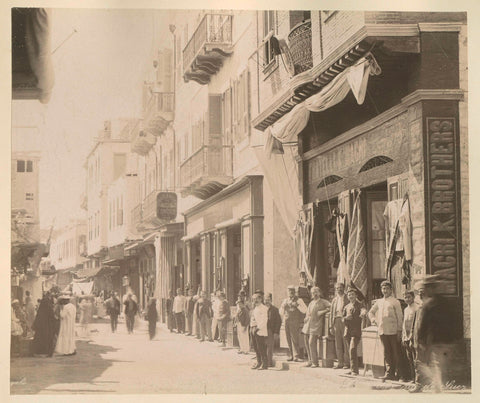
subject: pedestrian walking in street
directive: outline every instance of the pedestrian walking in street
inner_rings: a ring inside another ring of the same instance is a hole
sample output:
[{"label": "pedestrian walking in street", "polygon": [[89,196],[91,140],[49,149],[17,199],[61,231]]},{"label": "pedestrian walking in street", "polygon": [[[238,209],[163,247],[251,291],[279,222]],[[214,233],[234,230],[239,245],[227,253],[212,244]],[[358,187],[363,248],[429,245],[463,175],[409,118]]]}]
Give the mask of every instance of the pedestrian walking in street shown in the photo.
[{"label": "pedestrian walking in street", "polygon": [[178,333],[185,333],[185,297],[181,288],[177,288],[177,294],[173,301],[173,312],[175,317],[176,327]]},{"label": "pedestrian walking in street", "polygon": [[386,372],[382,379],[387,380],[397,380],[397,371],[400,371],[400,344],[402,332],[403,320],[403,314],[401,308],[400,302],[392,296],[392,284],[388,281],[381,282],[381,291],[384,297],[376,301],[369,312],[369,317],[371,322],[378,327],[378,331],[384,350]]},{"label": "pedestrian walking in street", "polygon": [[118,293],[116,292],[112,292],[110,298],[108,298],[105,304],[106,304],[106,311],[110,318],[111,329],[112,333],[115,333],[117,328],[118,322],[118,317],[120,313],[121,309],[120,301],[118,297]]},{"label": "pedestrian walking in street", "polygon": [[345,327],[344,336],[347,346],[349,346],[350,370],[346,374],[358,375],[359,371],[358,366],[358,358],[357,349],[359,342],[360,344],[362,330],[361,327],[363,318],[366,316],[367,312],[362,303],[358,302],[356,289],[352,288],[348,288],[347,295],[349,302],[343,309],[343,319]]},{"label": "pedestrian walking in street", "polygon": [[59,296],[59,302],[61,307],[60,312],[60,328],[55,349],[55,353],[63,355],[72,355],[76,354],[75,335],[75,325],[76,309],[71,296]]},{"label": "pedestrian walking in street", "polygon": [[279,311],[279,309],[272,304],[273,300],[273,297],[271,293],[267,293],[265,297],[265,304],[268,309],[268,320],[267,327],[268,331],[267,342],[267,358],[269,367],[274,367],[273,358],[273,354],[275,343],[275,339],[279,337],[280,330],[282,321]]},{"label": "pedestrian walking in street", "polygon": [[152,341],[156,334],[156,326],[158,319],[158,313],[156,307],[156,299],[154,298],[150,298],[148,304],[146,318],[148,322],[149,326],[149,333],[150,341],[151,339]]},{"label": "pedestrian walking in street", "polygon": [[189,294],[185,297],[185,306],[184,308],[185,312],[186,334],[188,336],[192,336],[193,334],[193,326],[194,304],[195,306],[194,294],[193,289],[189,288],[187,293]]},{"label": "pedestrian walking in street", "polygon": [[55,336],[56,320],[55,320],[53,303],[50,294],[46,292],[39,304],[39,306],[32,328],[34,331],[33,349],[35,354],[42,355],[52,356],[55,346]]},{"label": "pedestrian walking in street", "polygon": [[124,305],[125,306],[124,310],[126,321],[127,330],[129,334],[132,334],[133,332],[135,321],[135,317],[138,312],[138,305],[137,303],[134,299],[132,293],[128,293]]},{"label": "pedestrian walking in street", "polygon": [[323,334],[323,328],[325,320],[325,315],[330,311],[330,303],[321,297],[321,292],[319,287],[312,287],[311,292],[313,299],[309,304],[307,309],[302,332],[304,335],[305,346],[307,351],[308,360],[307,367],[312,367],[314,368],[319,367],[318,348],[319,341],[320,341]]},{"label": "pedestrian walking in street", "polygon": [[23,333],[23,329],[20,321],[16,315],[14,307],[12,302],[11,311],[11,357],[20,356],[21,342],[21,338]]},{"label": "pedestrian walking in street", "polygon": [[234,319],[234,323],[237,330],[237,335],[239,343],[239,354],[248,354],[250,350],[249,335],[249,330],[250,314],[248,309],[246,305],[246,294],[243,290],[239,292],[238,299],[236,303],[236,311]]},{"label": "pedestrian walking in street", "polygon": [[82,298],[79,306],[80,312],[80,321],[81,337],[86,338],[89,336],[89,326],[93,318],[93,311],[94,307],[92,301],[94,297],[88,296]]},{"label": "pedestrian walking in street", "polygon": [[404,295],[405,301],[407,306],[404,310],[404,317],[402,329],[402,347],[408,362],[407,380],[415,380],[415,351],[413,347],[413,327],[415,315],[418,309],[418,305],[414,302],[415,296],[414,291],[406,291]]},{"label": "pedestrian walking in street", "polygon": [[216,319],[217,323],[220,341],[221,344],[224,348],[226,345],[227,325],[230,318],[230,308],[228,302],[225,297],[225,294],[222,290],[219,294],[219,299]]},{"label": "pedestrian walking in street", "polygon": [[25,310],[27,326],[27,331],[29,336],[31,336],[33,331],[32,332],[32,327],[34,322],[36,313],[34,304],[31,296],[29,291],[26,291],[25,296],[26,294],[25,301]]},{"label": "pedestrian walking in street", "polygon": [[200,333],[200,341],[203,342],[205,341],[205,337],[208,337],[208,341],[212,342],[213,340],[211,331],[212,327],[211,323],[212,319],[213,313],[211,302],[207,297],[207,293],[204,291],[200,291],[200,297],[197,301],[195,311],[199,321]]},{"label": "pedestrian walking in street", "polygon": [[415,386],[410,392],[415,393],[422,392],[425,386],[431,385],[434,391],[438,393],[442,391],[444,382],[444,377],[447,367],[447,361],[452,353],[451,344],[455,341],[456,317],[454,308],[449,301],[440,295],[440,288],[442,284],[442,280],[436,275],[430,275],[423,282],[424,291],[423,304],[416,312],[414,320],[414,346],[416,353],[415,369],[416,373]]},{"label": "pedestrian walking in street", "polygon": [[344,292],[344,283],[337,283],[335,286],[335,292],[336,294],[332,301],[329,319],[330,333],[334,336],[336,353],[337,359],[337,363],[334,369],[349,369],[349,347],[346,343],[346,339],[344,338],[345,328],[343,317],[343,309],[349,302],[347,296]]},{"label": "pedestrian walking in street", "polygon": [[174,299],[172,290],[169,290],[169,296],[166,301],[167,321],[167,326],[171,333],[176,328],[175,323],[175,319],[173,311],[173,303]]},{"label": "pedestrian walking in street", "polygon": [[22,335],[20,336],[25,337],[27,334],[27,329],[28,331],[27,324],[26,315],[18,299],[16,299],[12,301],[12,306],[15,312],[16,317],[19,321],[22,329]]},{"label": "pedestrian walking in street", "polygon": [[288,297],[283,301],[279,310],[285,324],[285,330],[287,342],[289,349],[289,357],[286,361],[301,361],[300,344],[299,342],[301,330],[307,308],[303,300],[296,295],[295,288],[293,285],[287,286],[287,293]]},{"label": "pedestrian walking in street", "polygon": [[251,326],[251,332],[253,336],[252,342],[256,355],[257,363],[251,367],[253,369],[265,370],[268,369],[267,344],[266,343],[268,335],[268,309],[263,302],[263,296],[260,294],[254,294],[253,299],[254,307],[251,313],[252,317]]}]

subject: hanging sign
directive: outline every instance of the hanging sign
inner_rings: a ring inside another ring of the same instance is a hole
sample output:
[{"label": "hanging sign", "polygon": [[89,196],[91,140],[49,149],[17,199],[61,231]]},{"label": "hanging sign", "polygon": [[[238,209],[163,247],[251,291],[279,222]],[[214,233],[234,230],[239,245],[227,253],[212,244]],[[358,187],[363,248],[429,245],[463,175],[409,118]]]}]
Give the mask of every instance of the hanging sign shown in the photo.
[{"label": "hanging sign", "polygon": [[175,219],[177,215],[177,194],[173,192],[161,192],[157,194],[156,205],[156,215],[159,220],[166,221],[171,221]]}]

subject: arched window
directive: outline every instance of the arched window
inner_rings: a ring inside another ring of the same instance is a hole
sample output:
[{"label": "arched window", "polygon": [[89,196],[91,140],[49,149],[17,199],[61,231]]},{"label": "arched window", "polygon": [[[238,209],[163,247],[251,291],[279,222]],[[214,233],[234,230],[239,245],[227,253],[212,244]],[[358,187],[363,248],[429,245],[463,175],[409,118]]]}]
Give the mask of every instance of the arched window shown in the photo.
[{"label": "arched window", "polygon": [[392,159],[386,156],[377,156],[373,158],[372,158],[365,163],[362,167],[359,172],[360,173],[385,164],[393,161]]},{"label": "arched window", "polygon": [[321,180],[317,186],[317,188],[326,187],[324,186],[330,185],[344,179],[336,175],[330,175]]}]

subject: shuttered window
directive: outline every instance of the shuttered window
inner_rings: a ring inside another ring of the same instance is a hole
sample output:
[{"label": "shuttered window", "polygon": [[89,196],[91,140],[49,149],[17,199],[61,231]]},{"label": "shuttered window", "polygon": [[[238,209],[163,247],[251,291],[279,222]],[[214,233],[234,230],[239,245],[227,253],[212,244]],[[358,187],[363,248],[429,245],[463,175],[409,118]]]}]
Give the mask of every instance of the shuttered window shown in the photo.
[{"label": "shuttered window", "polygon": [[250,93],[249,80],[249,73],[247,69],[244,72],[240,74],[239,78],[233,82],[232,96],[233,102],[233,139],[235,143],[242,141],[245,137],[249,135],[250,124],[249,117],[249,97]]}]

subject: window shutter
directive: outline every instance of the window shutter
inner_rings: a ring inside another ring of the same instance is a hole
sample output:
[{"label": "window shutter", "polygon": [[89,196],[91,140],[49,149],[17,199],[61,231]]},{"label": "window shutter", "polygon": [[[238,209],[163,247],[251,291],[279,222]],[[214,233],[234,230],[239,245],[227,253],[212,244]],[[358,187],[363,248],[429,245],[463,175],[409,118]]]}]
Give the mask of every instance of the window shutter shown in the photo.
[{"label": "window shutter", "polygon": [[224,134],[225,144],[231,144],[232,138],[232,92],[230,86],[225,92],[223,96],[224,112]]},{"label": "window shutter", "polygon": [[390,201],[398,199],[402,199],[408,191],[408,177],[406,173],[400,175],[394,176],[387,179],[388,197],[388,201]]},{"label": "window shutter", "polygon": [[209,137],[217,137],[221,136],[222,130],[222,113],[221,106],[222,104],[221,99],[221,95],[209,95],[209,126],[208,124],[209,130]]},{"label": "window shutter", "polygon": [[244,137],[250,135],[249,102],[250,96],[249,89],[250,91],[249,78],[249,72],[247,68],[244,73],[244,78],[243,76],[244,84],[244,105],[243,109],[244,131]]}]

